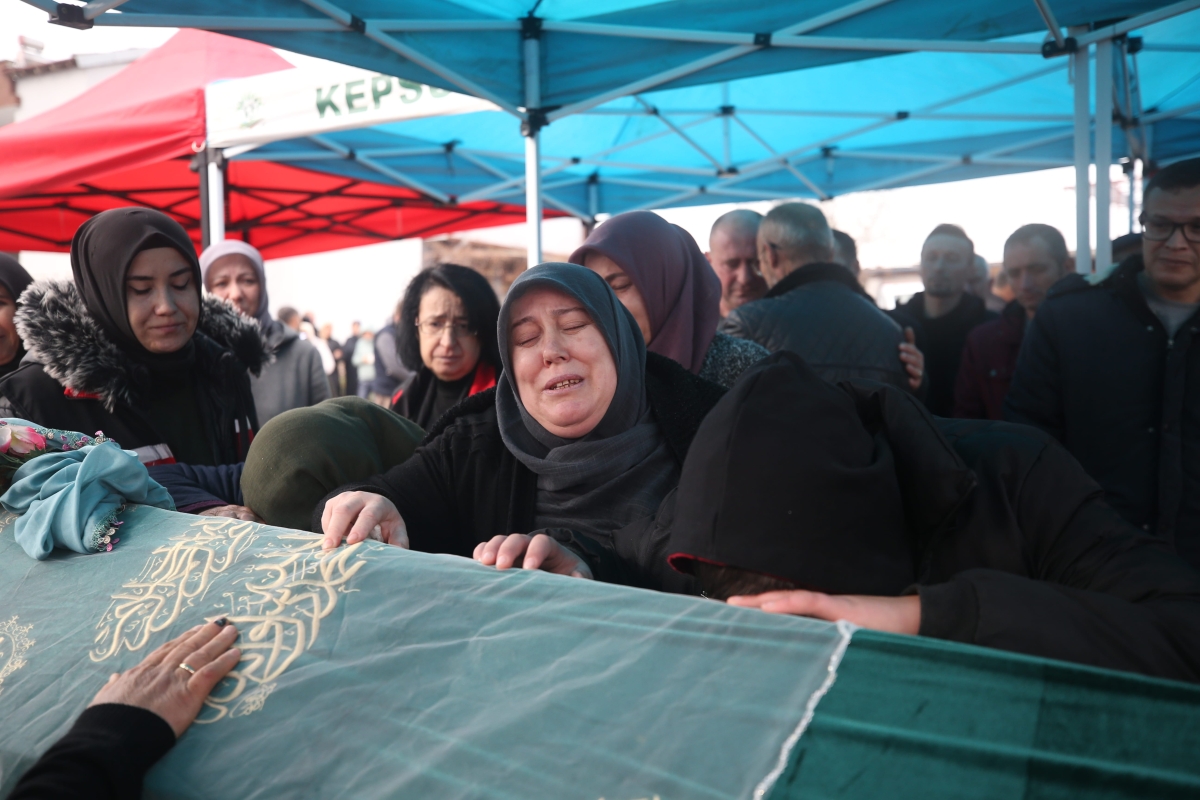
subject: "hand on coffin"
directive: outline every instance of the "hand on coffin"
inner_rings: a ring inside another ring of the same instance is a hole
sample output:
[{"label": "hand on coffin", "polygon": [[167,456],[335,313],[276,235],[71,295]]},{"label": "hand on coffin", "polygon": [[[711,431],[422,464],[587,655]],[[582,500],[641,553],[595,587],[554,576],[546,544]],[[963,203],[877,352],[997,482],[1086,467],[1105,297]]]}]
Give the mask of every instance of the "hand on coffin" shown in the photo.
[{"label": "hand on coffin", "polygon": [[525,534],[497,535],[490,540],[477,545],[472,557],[481,564],[495,566],[499,571],[515,567],[534,570],[539,569],[548,572],[593,580],[593,575],[587,564],[571,551],[546,534],[537,534],[531,537]]},{"label": "hand on coffin", "polygon": [[383,496],[368,492],[346,492],[335,497],[326,504],[321,521],[324,534],[322,549],[334,549],[344,540],[349,544],[355,544],[369,538],[408,549],[409,541],[404,521],[394,504]]},{"label": "hand on coffin", "polygon": [[913,391],[919,390],[924,373],[925,363],[924,353],[915,346],[915,334],[911,326],[904,329],[905,342],[899,344],[900,358],[909,377],[909,385]]},{"label": "hand on coffin", "polygon": [[[212,689],[240,661],[241,651],[232,646],[238,635],[237,629],[223,619],[196,627],[154,650],[138,665],[123,673],[114,673],[89,705],[113,703],[139,707],[154,713],[168,723],[178,739],[194,720]],[[192,671],[181,668],[185,663]]]},{"label": "hand on coffin", "polygon": [[799,615],[830,621],[845,620],[865,628],[889,632],[916,635],[920,627],[921,612],[919,595],[889,597],[854,595],[833,595],[803,590],[786,590],[750,596],[732,596],[727,601],[730,605],[755,608],[771,613]]},{"label": "hand on coffin", "polygon": [[262,523],[264,521],[256,515],[254,511],[247,507],[236,505],[225,505],[221,506],[208,508],[198,512],[200,515],[229,518]]}]

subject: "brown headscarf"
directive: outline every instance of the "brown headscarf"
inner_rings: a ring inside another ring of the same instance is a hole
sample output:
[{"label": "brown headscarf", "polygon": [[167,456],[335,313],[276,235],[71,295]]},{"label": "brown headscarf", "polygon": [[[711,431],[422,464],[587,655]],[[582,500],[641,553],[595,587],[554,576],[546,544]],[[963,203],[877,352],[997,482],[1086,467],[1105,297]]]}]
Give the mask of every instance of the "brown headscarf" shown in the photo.
[{"label": "brown headscarf", "polygon": [[628,274],[644,299],[651,327],[651,338],[647,350],[673,359],[695,373],[699,373],[719,322],[720,282],[693,238],[684,230],[651,212],[635,211],[614,216],[599,226],[569,258],[572,263],[583,265],[587,253],[593,252],[606,256]]}]

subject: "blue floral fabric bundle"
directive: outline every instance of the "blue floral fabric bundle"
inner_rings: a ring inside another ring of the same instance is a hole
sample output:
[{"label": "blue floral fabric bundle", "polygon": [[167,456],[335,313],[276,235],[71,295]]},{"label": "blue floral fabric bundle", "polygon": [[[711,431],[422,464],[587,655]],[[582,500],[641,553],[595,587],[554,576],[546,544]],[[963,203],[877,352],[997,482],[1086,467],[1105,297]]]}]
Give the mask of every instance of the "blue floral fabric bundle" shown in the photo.
[{"label": "blue floral fabric bundle", "polygon": [[47,429],[22,420],[0,419],[0,446],[7,457],[23,460],[12,475],[12,484],[0,498],[0,504],[8,511],[22,515],[12,525],[17,543],[34,559],[45,560],[56,546],[84,554],[110,550],[117,541],[118,515],[128,502],[175,510],[167,490],[152,480],[134,452],[124,450],[98,433],[96,439],[79,433]]}]

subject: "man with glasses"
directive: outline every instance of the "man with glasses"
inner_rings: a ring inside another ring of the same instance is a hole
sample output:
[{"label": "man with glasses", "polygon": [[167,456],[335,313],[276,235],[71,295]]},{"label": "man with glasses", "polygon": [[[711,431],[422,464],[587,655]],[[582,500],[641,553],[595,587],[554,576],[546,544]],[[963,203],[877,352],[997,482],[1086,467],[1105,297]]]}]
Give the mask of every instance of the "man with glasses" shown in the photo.
[{"label": "man with glasses", "polygon": [[1006,419],[1039,426],[1060,440],[1104,489],[1107,501],[1128,520],[1173,548],[1192,565],[1200,568],[1200,346],[1195,345],[1200,328],[1196,313],[1200,306],[1200,159],[1190,159],[1164,168],[1149,181],[1143,193],[1143,238],[1141,254],[1130,257],[1097,285],[1069,278],[1054,286],[1029,327],[1005,407]]},{"label": "man with glasses", "polygon": [[769,289],[764,298],[738,307],[719,325],[722,332],[758,342],[772,352],[788,350],[799,354],[820,377],[832,381],[853,378],[868,378],[908,389],[920,385],[924,357],[905,341],[903,330],[876,306],[847,268],[834,262],[834,240],[822,211],[806,203],[786,203],[772,209],[762,220],[757,235],[759,267]]}]

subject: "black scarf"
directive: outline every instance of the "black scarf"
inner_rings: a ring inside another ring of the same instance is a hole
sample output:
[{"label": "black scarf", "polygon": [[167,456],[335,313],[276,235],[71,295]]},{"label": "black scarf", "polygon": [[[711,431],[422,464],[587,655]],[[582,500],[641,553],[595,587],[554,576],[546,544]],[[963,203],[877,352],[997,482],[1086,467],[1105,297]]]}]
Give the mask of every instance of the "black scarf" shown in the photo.
[{"label": "black scarf", "polygon": [[[501,436],[508,450],[537,476],[536,527],[561,527],[594,534],[606,534],[639,518],[650,516],[678,480],[678,467],[650,406],[645,383],[646,350],[638,325],[598,274],[577,265],[548,263],[530,269],[514,280],[499,314],[497,335],[504,369],[497,383],[496,408]],[[595,429],[577,440],[562,439],[549,432],[526,410],[511,377],[510,314],[514,302],[530,290],[539,287],[551,288],[578,300],[604,336],[617,367],[618,384],[608,410]]]},{"label": "black scarf", "polygon": [[193,339],[177,352],[161,354],[151,353],[138,341],[129,323],[126,305],[126,277],[134,257],[144,250],[162,247],[175,248],[193,268],[193,285],[199,294],[201,283],[201,271],[192,243],[182,226],[163,213],[148,208],[127,207],[104,211],[90,218],[76,231],[71,248],[71,260],[74,279],[89,315],[96,319],[122,351],[152,371],[182,371],[190,368],[194,362],[195,350]]},{"label": "black scarf", "polygon": [[867,430],[849,393],[821,380],[796,354],[784,351],[770,356],[749,369],[702,422],[685,461],[679,486],[668,551],[671,565],[686,572],[694,559],[787,579],[799,587],[833,593],[896,595],[915,582],[914,556],[905,527],[905,512],[892,449],[884,433]]}]

